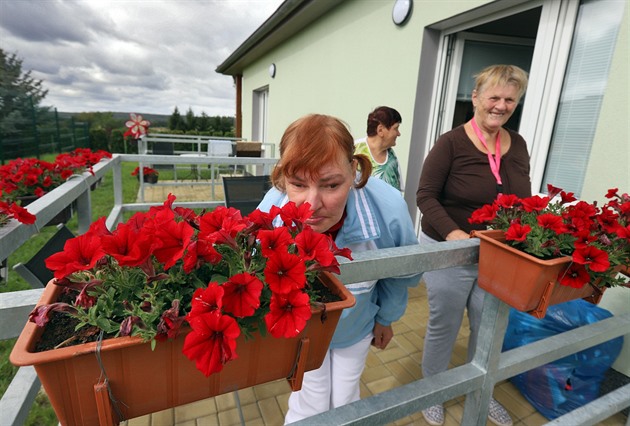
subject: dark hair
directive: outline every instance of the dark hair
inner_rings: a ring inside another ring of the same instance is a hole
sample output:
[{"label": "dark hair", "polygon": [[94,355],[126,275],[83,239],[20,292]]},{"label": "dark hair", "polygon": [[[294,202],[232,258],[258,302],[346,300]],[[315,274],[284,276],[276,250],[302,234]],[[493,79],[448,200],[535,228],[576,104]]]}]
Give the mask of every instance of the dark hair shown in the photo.
[{"label": "dark hair", "polygon": [[378,125],[381,124],[389,130],[395,123],[402,123],[402,119],[400,113],[396,110],[392,108],[385,106],[380,106],[375,109],[368,115],[367,124],[367,136],[375,136],[377,132]]},{"label": "dark hair", "polygon": [[298,119],[288,126],[283,135],[280,142],[280,159],[271,175],[272,183],[281,190],[285,190],[284,178],[294,176],[300,172],[304,172],[314,178],[318,178],[321,168],[338,160],[340,152],[351,162],[357,159],[359,168],[362,171],[359,182],[355,183],[355,187],[360,188],[366,184],[372,170],[371,161],[363,154],[354,154],[354,139],[345,124],[340,120],[332,116],[316,114],[311,114]]}]

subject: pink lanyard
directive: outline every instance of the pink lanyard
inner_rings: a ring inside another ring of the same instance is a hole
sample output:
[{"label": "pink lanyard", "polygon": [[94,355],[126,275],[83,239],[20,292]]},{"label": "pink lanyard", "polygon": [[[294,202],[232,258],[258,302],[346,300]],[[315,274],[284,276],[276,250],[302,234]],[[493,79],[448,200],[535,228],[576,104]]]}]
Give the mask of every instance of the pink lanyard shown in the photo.
[{"label": "pink lanyard", "polygon": [[487,151],[488,159],[491,170],[496,180],[497,184],[497,188],[500,193],[502,190],[502,182],[499,171],[500,170],[501,156],[500,131],[497,133],[495,145],[495,156],[492,155],[489,150],[485,139],[482,133],[476,123],[474,118],[471,119],[471,124],[477,136]]}]

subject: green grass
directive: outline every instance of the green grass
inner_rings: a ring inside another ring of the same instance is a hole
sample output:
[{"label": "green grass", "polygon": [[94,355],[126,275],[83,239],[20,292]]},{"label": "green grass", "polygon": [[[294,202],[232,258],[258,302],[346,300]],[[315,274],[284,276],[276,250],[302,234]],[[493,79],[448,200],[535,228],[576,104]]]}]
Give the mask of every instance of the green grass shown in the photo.
[{"label": "green grass", "polygon": [[[13,265],[20,262],[24,262],[31,258],[56,231],[54,226],[42,228],[40,233],[33,236],[12,254],[8,260],[8,268],[9,272],[7,282],[0,282],[0,292],[5,292],[23,290],[32,288],[19,275],[12,270]],[[92,221],[109,214],[114,204],[113,179],[111,171],[103,177],[101,184],[91,193]],[[26,426],[58,425],[58,421],[44,393],[40,391],[34,404],[31,409]],[[0,341],[0,399],[5,392],[17,370],[9,361],[9,355],[15,343],[15,339]],[[136,178],[129,175],[138,164],[125,162],[122,166],[123,190],[123,201],[127,204],[135,201],[139,186]],[[76,234],[79,230],[76,214],[66,225]],[[49,158],[42,158],[48,161],[53,161],[54,155]]]}]

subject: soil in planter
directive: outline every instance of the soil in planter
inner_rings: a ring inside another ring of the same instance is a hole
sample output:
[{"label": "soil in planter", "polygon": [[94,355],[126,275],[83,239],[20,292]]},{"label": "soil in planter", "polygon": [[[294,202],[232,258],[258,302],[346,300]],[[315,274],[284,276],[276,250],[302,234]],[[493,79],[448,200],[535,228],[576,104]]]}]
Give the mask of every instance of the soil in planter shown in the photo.
[{"label": "soil in planter", "polygon": [[[76,330],[78,320],[63,313],[57,312],[52,312],[50,321],[46,326],[35,348],[36,353],[54,349],[60,347],[70,346],[97,341],[99,336],[100,330],[96,327],[90,326],[86,326]],[[318,293],[318,301],[322,303],[329,303],[342,300],[339,296],[333,293],[324,285],[318,279],[313,284],[313,289]],[[59,298],[59,302],[72,303],[72,298],[63,294]],[[114,334],[104,335],[104,339],[114,337]]]},{"label": "soil in planter", "polygon": [[[100,330],[92,326],[86,326],[76,331],[78,320],[63,313],[59,312],[53,312],[50,316],[50,321],[45,327],[43,332],[35,348],[35,352],[41,352],[61,347],[77,345],[97,341],[99,336]],[[71,304],[73,300],[73,296],[62,293],[59,297],[57,301]],[[109,337],[113,337],[113,335],[106,335],[105,338]]]}]

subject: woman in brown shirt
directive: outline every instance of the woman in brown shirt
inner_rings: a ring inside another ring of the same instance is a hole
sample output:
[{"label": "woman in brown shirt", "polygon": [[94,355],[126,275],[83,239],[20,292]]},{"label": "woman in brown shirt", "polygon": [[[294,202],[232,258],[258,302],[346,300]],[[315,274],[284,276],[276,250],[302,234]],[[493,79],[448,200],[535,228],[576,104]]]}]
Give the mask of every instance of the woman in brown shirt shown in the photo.
[{"label": "woman in brown shirt", "polygon": [[[531,196],[529,157],[525,140],[517,133],[502,127],[511,116],[525,91],[527,84],[527,74],[519,67],[507,65],[495,65],[485,69],[477,75],[472,97],[474,116],[470,121],[442,135],[425,159],[417,193],[417,204],[422,213],[420,244],[470,238],[470,231],[479,227],[468,224],[468,219],[474,210],[495,200],[498,193],[515,194],[520,197]],[[428,272],[424,274],[430,310],[423,353],[422,369],[424,378],[439,373],[448,368],[454,344],[462,322],[464,310],[467,309],[471,329],[468,347],[468,362],[474,354],[485,292],[477,287],[477,264]],[[513,423],[508,412],[493,398],[489,407],[489,420],[500,426],[509,426]],[[444,421],[443,405],[436,405],[422,411],[425,419],[430,425],[441,425]]]}]

